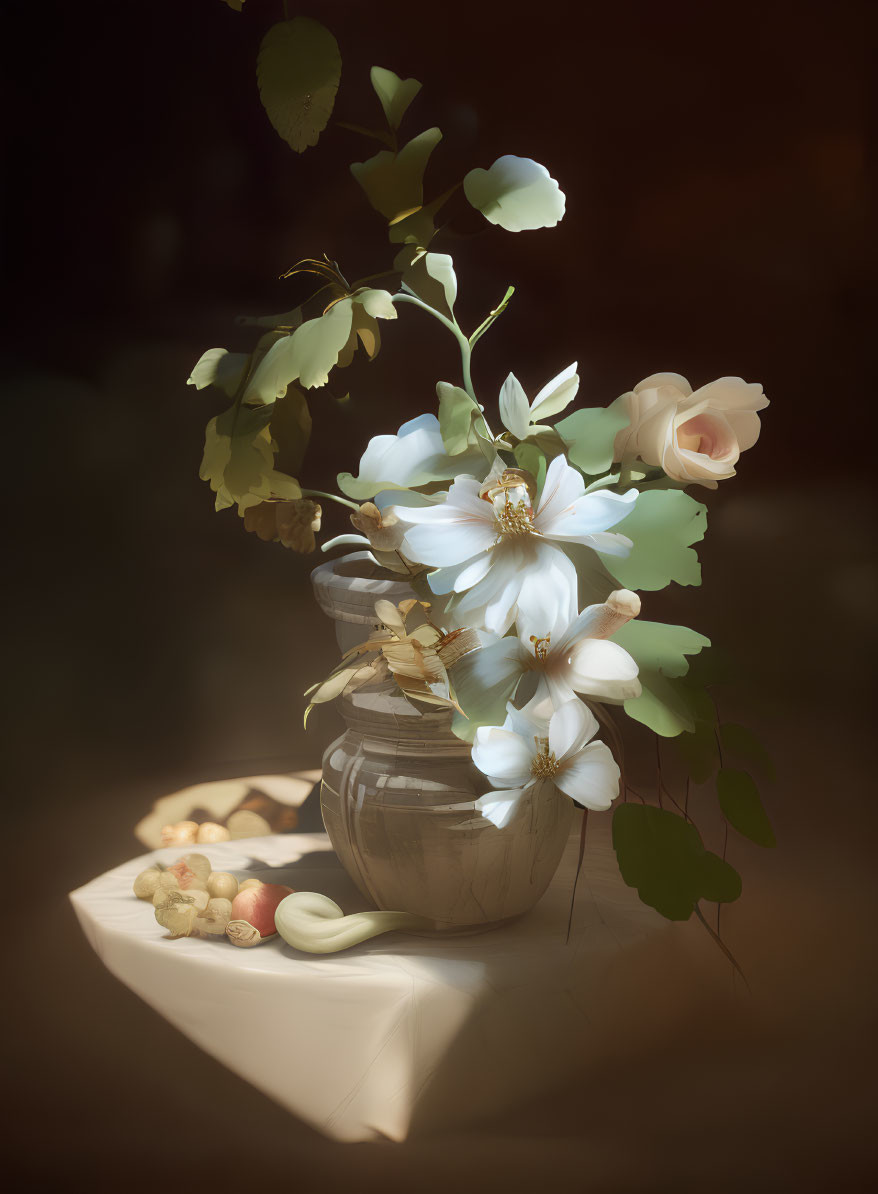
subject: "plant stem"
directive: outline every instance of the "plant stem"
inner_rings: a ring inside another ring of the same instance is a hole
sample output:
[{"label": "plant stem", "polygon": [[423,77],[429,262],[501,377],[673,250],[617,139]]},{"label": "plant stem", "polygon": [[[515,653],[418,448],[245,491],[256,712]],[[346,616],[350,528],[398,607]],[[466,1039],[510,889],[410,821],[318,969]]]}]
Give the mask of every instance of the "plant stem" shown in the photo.
[{"label": "plant stem", "polygon": [[472,349],[475,344],[507,307],[515,289],[513,286],[509,286],[503,298],[496,308],[492,310],[486,318],[477,328],[469,338],[469,344]]},{"label": "plant stem", "polygon": [[714,942],[721,950],[743,981],[748,993],[752,994],[751,988],[743,971],[734,956],[718,934],[712,929],[701,910],[699,904],[696,903],[694,910],[698,918]]},{"label": "plant stem", "polygon": [[301,493],[303,497],[317,497],[332,501],[347,507],[355,511],[359,511],[359,504],[334,494],[318,490],[301,488]]},{"label": "plant stem", "polygon": [[[465,391],[476,407],[480,416],[484,421],[484,417],[474,391],[471,373],[471,346],[469,341],[454,319],[450,319],[413,294],[399,293],[391,297],[394,302],[408,302],[420,308],[430,314],[446,327],[454,336],[458,343],[461,355],[462,374]],[[493,438],[485,420],[486,432]]]}]

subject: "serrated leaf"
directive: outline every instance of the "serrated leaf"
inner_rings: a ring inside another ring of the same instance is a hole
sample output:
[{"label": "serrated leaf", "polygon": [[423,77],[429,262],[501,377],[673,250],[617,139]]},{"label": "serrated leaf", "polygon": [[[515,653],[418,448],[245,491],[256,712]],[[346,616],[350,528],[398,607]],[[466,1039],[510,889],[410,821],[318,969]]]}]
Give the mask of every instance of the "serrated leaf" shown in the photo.
[{"label": "serrated leaf", "polygon": [[329,373],[338,361],[339,355],[348,343],[351,333],[353,315],[351,298],[345,298],[336,303],[321,316],[305,322],[291,335],[280,338],[270,349],[261,362],[248,385],[248,394],[254,389],[266,393],[283,393],[286,386],[299,379],[304,389],[322,386],[327,382]]},{"label": "serrated leaf", "polygon": [[717,790],[721,809],[727,821],[741,834],[757,844],[767,848],[776,846],[776,839],[770,822],[762,804],[755,784],[751,776],[745,772],[724,768],[719,771],[717,778]]},{"label": "serrated leaf", "polygon": [[199,390],[212,385],[224,391],[230,398],[234,397],[244,377],[250,359],[248,354],[228,352],[225,348],[213,348],[205,352],[194,367],[186,383]]},{"label": "serrated leaf", "polygon": [[341,58],[336,40],[324,26],[309,18],[297,17],[292,20],[280,22],[269,29],[262,41],[257,62],[257,77],[261,101],[275,130],[298,153],[316,144],[332,113],[341,75]]},{"label": "serrated leaf", "polygon": [[352,164],[350,170],[366,194],[371,205],[389,221],[419,210],[423,204],[423,177],[429,157],[443,135],[438,128],[431,128],[411,140],[397,153],[384,149],[365,162]]},{"label": "serrated leaf", "polygon": [[613,843],[623,880],[628,886],[636,888],[642,901],[670,920],[688,920],[701,898],[717,902],[732,902],[741,895],[740,877],[730,865],[706,849],[695,827],[681,817],[664,810],[645,805],[629,803],[617,806],[613,818]]},{"label": "serrated leaf", "polygon": [[394,130],[398,128],[407,109],[421,89],[422,83],[412,78],[403,80],[391,70],[375,66],[371,69],[370,80],[384,111],[389,127]]},{"label": "serrated leaf", "polygon": [[612,529],[633,540],[633,546],[628,557],[607,557],[607,567],[626,588],[657,591],[673,581],[683,585],[697,585],[701,583],[701,567],[696,553],[689,545],[702,539],[707,527],[706,507],[681,490],[670,491],[653,490],[640,493],[631,513]]},{"label": "serrated leaf", "polygon": [[768,751],[755,734],[745,726],[734,723],[724,723],[720,728],[720,739],[725,757],[750,765],[754,765],[770,780],[774,780],[776,775],[773,761]]},{"label": "serrated leaf", "polygon": [[576,411],[555,425],[555,429],[561,436],[567,446],[567,454],[571,463],[589,476],[595,476],[608,470],[613,462],[614,441],[619,430],[628,423],[628,416],[619,408],[608,407],[604,408],[587,408]]},{"label": "serrated leaf", "polygon": [[626,713],[661,736],[672,737],[695,728],[695,708],[687,686],[676,680],[687,673],[689,665],[687,655],[698,653],[711,642],[706,637],[686,627],[645,621],[638,618],[631,620],[614,633],[613,639],[633,656],[638,665],[642,695],[623,702]]}]

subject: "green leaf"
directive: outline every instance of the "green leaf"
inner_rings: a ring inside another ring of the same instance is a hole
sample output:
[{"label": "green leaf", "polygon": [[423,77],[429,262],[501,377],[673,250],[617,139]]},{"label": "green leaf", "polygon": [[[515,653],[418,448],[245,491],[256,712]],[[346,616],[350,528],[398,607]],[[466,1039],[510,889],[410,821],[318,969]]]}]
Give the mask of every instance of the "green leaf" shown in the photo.
[{"label": "green leaf", "polygon": [[662,736],[670,737],[695,729],[695,709],[692,697],[686,686],[676,679],[685,675],[689,666],[686,655],[698,653],[711,642],[707,637],[685,627],[645,621],[638,618],[630,621],[614,633],[613,640],[630,653],[638,664],[642,696],[624,701],[625,713]]},{"label": "green leaf", "polygon": [[257,65],[257,77],[261,101],[275,130],[298,153],[316,144],[332,113],[341,75],[341,58],[336,40],[324,26],[309,18],[297,17],[292,20],[280,22],[268,30],[261,44]]},{"label": "green leaf", "polygon": [[724,768],[719,771],[717,778],[717,788],[720,806],[727,821],[740,833],[761,847],[776,847],[776,839],[771,825],[760,799],[755,783],[749,773]]},{"label": "green leaf", "polygon": [[717,729],[716,707],[708,692],[701,688],[692,675],[691,665],[686,685],[686,696],[694,721],[693,731],[683,732],[674,738],[671,745],[686,767],[691,780],[698,784],[705,783],[716,771],[719,765],[719,750],[716,733]]},{"label": "green leaf", "polygon": [[375,66],[371,69],[370,76],[372,85],[380,101],[390,128],[394,130],[398,128],[407,109],[421,89],[422,84],[413,78],[403,80],[391,70]]},{"label": "green leaf", "polygon": [[678,815],[649,806],[630,803],[617,806],[613,818],[612,838],[623,880],[628,886],[636,888],[642,901],[670,920],[688,920],[701,898],[722,903],[735,901],[742,891],[740,877],[730,865],[706,849],[695,827]]},{"label": "green leaf", "polygon": [[205,449],[199,473],[201,479],[208,481],[216,494],[216,510],[237,504],[240,515],[249,507],[271,497],[293,499],[301,497],[301,489],[296,481],[276,471],[269,423],[272,407],[251,408],[234,406],[208,423],[205,436]]},{"label": "green leaf", "polygon": [[276,467],[280,472],[293,476],[298,475],[311,434],[312,421],[306,397],[296,386],[292,385],[287,388],[285,396],[277,400],[271,412],[269,427],[276,454]]},{"label": "green leaf", "polygon": [[336,303],[321,316],[305,322],[290,335],[283,336],[270,348],[256,370],[247,388],[248,397],[252,390],[265,395],[283,393],[286,386],[297,380],[307,389],[324,385],[332,368],[336,365],[340,354],[350,339],[353,316],[353,302],[349,297]]},{"label": "green leaf", "polygon": [[518,466],[528,472],[536,479],[538,492],[542,491],[547,469],[547,460],[545,452],[534,441],[524,440],[514,447],[514,455]]},{"label": "green leaf", "polygon": [[633,546],[628,557],[606,557],[607,566],[622,584],[630,589],[659,590],[672,581],[684,585],[697,585],[701,583],[701,568],[696,553],[689,545],[703,539],[707,526],[705,506],[681,490],[672,491],[652,490],[640,493],[631,513],[612,529],[633,540]]},{"label": "green leaf", "polygon": [[725,723],[720,728],[720,739],[724,756],[756,767],[770,780],[774,780],[776,776],[773,761],[768,751],[755,734],[745,726],[734,723]]},{"label": "green leaf", "polygon": [[397,153],[384,149],[365,162],[352,164],[350,170],[366,194],[371,205],[389,221],[399,220],[418,211],[423,206],[423,177],[429,157],[443,135],[438,128],[431,128],[410,141]]},{"label": "green leaf", "polygon": [[555,429],[567,444],[569,460],[585,474],[592,476],[605,472],[613,462],[615,436],[629,422],[628,415],[619,408],[589,408],[578,410],[556,424]]},{"label": "green leaf", "polygon": [[451,456],[459,455],[469,446],[470,432],[473,416],[478,413],[470,397],[460,388],[445,382],[439,382],[436,387],[439,400],[439,424],[444,445]]},{"label": "green leaf", "polygon": [[489,169],[474,169],[465,176],[463,184],[466,199],[490,222],[513,232],[556,226],[563,216],[565,211],[565,196],[546,168],[531,159],[506,154],[495,161]]},{"label": "green leaf", "polygon": [[250,357],[246,353],[230,353],[224,348],[215,348],[206,351],[194,367],[186,383],[194,386],[199,390],[211,385],[218,387],[226,393],[229,398],[234,397],[244,377]]},{"label": "green leaf", "polygon": [[405,260],[405,256],[409,256],[409,263],[403,267],[402,284],[434,309],[451,318],[457,295],[457,281],[452,259],[449,255],[424,252],[412,248],[403,251],[397,256],[397,261],[401,263]]}]

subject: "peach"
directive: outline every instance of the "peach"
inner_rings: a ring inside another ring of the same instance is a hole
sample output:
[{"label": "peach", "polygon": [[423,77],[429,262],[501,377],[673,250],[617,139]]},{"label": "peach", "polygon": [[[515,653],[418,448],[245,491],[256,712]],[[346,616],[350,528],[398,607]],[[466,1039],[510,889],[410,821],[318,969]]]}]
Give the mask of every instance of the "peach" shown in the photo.
[{"label": "peach", "polygon": [[274,919],[275,910],[283,899],[294,891],[290,887],[277,884],[264,884],[239,891],[232,904],[231,920],[244,920],[254,927],[263,938],[276,933]]}]

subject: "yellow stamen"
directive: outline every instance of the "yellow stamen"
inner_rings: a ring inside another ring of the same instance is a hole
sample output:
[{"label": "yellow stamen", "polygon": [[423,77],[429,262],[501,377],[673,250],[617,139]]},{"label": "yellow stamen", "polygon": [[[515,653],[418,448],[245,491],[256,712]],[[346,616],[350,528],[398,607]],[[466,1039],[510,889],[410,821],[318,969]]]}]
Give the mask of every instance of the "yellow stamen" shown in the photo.
[{"label": "yellow stamen", "polygon": [[548,779],[554,777],[560,768],[554,752],[550,753],[548,739],[535,737],[538,753],[534,756],[531,767],[531,773],[534,778],[541,779]]}]

